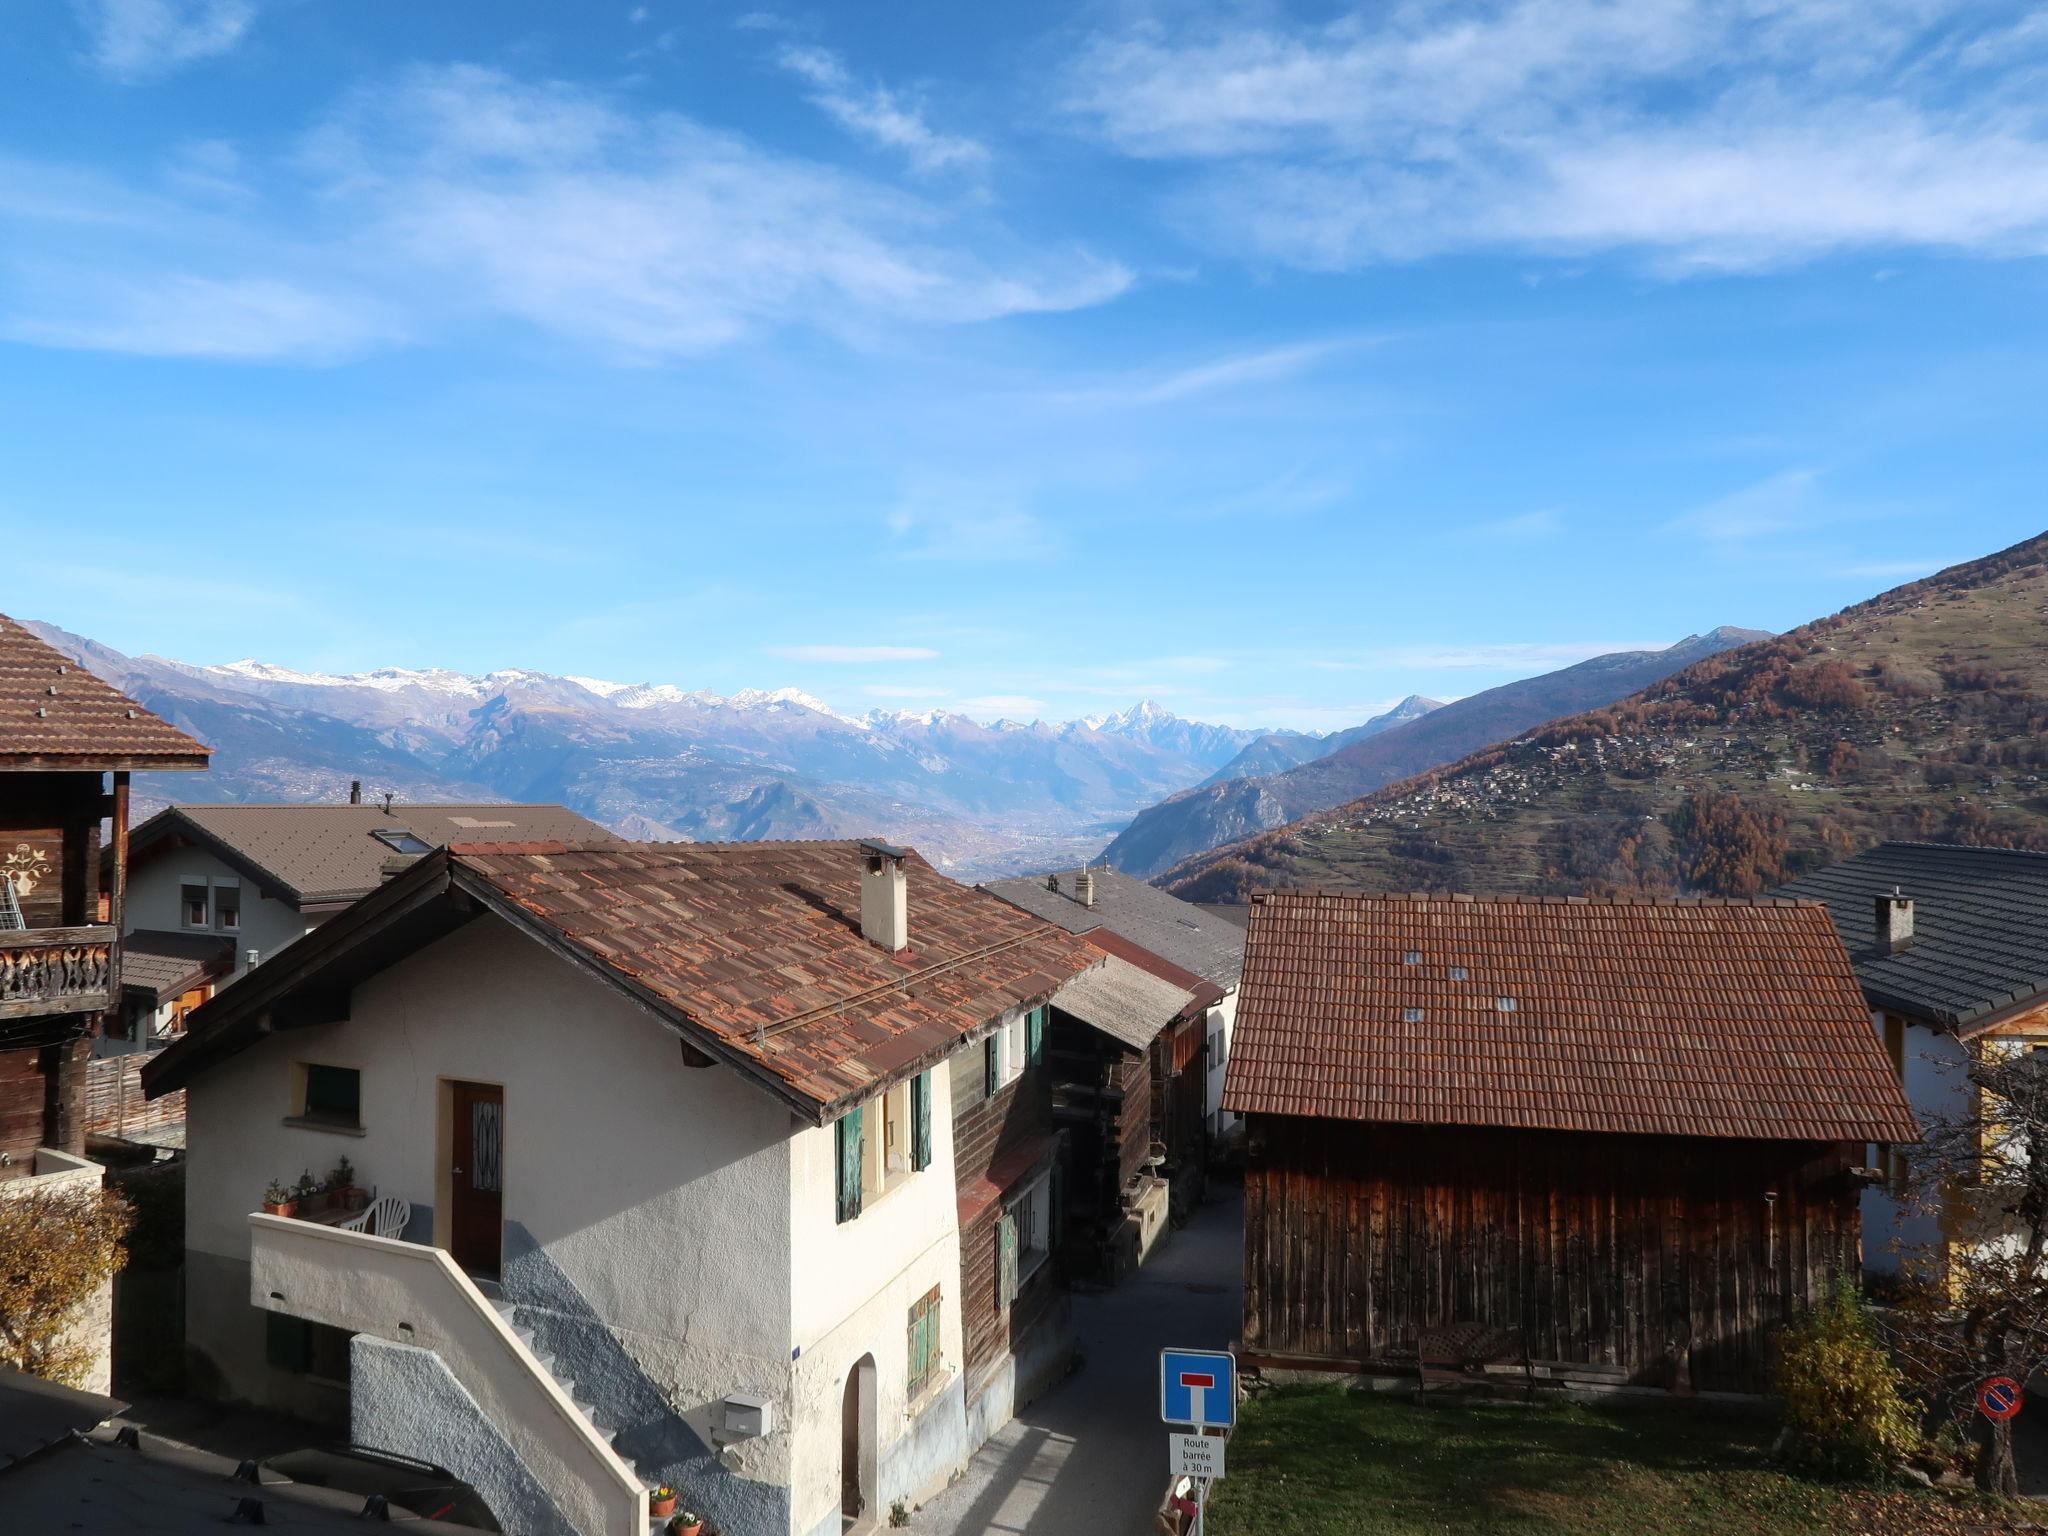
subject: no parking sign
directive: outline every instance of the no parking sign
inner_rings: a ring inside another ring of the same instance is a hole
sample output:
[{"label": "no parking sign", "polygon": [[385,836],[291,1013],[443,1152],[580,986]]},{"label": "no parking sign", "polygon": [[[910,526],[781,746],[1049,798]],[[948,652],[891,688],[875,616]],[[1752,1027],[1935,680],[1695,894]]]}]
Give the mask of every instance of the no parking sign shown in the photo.
[{"label": "no parking sign", "polygon": [[1995,1421],[2008,1421],[2019,1413],[2023,1404],[2023,1394],[2019,1383],[2011,1377],[2000,1376],[1988,1379],[1981,1386],[1978,1395],[1979,1410],[1988,1418]]}]

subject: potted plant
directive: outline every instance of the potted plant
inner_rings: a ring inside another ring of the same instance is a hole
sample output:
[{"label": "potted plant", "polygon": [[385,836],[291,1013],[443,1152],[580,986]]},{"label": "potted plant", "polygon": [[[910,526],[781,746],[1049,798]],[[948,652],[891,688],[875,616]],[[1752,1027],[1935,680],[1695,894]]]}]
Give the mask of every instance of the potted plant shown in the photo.
[{"label": "potted plant", "polygon": [[343,1155],[329,1173],[325,1186],[330,1209],[351,1210],[358,1208],[364,1192],[358,1189],[355,1183],[355,1171],[349,1159]]},{"label": "potted plant", "polygon": [[676,1489],[663,1485],[652,1490],[649,1495],[650,1505],[650,1515],[655,1518],[665,1518],[673,1513],[677,1497]]},{"label": "potted plant", "polygon": [[262,1208],[265,1213],[288,1217],[296,1214],[296,1202],[291,1188],[278,1181],[272,1181],[264,1191]]},{"label": "potted plant", "polygon": [[701,1536],[704,1523],[702,1515],[690,1510],[683,1510],[675,1513],[670,1519],[666,1528],[668,1536]]}]

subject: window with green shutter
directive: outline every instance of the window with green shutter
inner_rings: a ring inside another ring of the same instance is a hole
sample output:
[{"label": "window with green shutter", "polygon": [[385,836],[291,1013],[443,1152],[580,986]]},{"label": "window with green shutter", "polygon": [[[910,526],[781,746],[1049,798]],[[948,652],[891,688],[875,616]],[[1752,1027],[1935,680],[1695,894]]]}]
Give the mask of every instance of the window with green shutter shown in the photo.
[{"label": "window with green shutter", "polygon": [[838,1122],[836,1130],[837,1220],[842,1223],[853,1219],[861,1213],[863,1184],[862,1107],[854,1107]]},{"label": "window with green shutter", "polygon": [[1041,1006],[1030,1011],[1027,1020],[1026,1045],[1026,1061],[1029,1066],[1038,1066],[1043,1060],[1048,1008]]},{"label": "window with green shutter", "polygon": [[1018,1225],[1015,1215],[1007,1212],[1000,1218],[998,1233],[997,1274],[997,1302],[999,1309],[1007,1309],[1015,1299],[1018,1287]]},{"label": "window with green shutter", "polygon": [[912,1131],[912,1167],[916,1170],[926,1170],[932,1163],[932,1073],[928,1071],[913,1079],[910,1086]]},{"label": "window with green shutter", "polygon": [[940,1332],[940,1289],[935,1286],[910,1308],[908,1322],[908,1368],[906,1397],[913,1402],[938,1376],[941,1363]]},{"label": "window with green shutter", "polygon": [[989,1036],[985,1042],[985,1096],[992,1098],[998,1092],[1002,1084],[1001,1069],[1001,1038],[999,1032]]}]

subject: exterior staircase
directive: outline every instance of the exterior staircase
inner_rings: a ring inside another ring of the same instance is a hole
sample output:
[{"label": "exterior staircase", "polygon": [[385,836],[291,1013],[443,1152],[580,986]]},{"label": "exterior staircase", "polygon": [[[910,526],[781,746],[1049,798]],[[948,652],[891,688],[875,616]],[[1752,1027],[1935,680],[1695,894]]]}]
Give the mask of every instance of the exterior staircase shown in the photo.
[{"label": "exterior staircase", "polygon": [[[490,1281],[476,1281],[477,1288],[527,1349],[537,1364],[549,1374],[594,1430],[617,1449],[616,1442],[622,1427],[601,1413],[594,1404],[577,1393],[575,1380],[557,1369],[557,1357],[539,1346],[534,1328],[520,1323],[517,1318],[518,1304],[505,1298],[500,1287]],[[649,1478],[639,1465],[621,1452],[621,1458],[651,1493],[660,1482]],[[665,1531],[669,1517],[649,1517],[648,1536],[660,1536]]]}]

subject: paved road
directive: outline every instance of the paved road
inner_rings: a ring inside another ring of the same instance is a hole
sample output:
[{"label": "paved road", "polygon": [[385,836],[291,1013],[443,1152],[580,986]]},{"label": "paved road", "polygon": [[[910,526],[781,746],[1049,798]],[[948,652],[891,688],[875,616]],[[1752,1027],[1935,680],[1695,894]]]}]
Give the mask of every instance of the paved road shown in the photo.
[{"label": "paved road", "polygon": [[1084,1369],[1025,1410],[983,1447],[962,1477],[914,1515],[911,1530],[928,1536],[1078,1536],[1149,1536],[1165,1482],[1166,1432],[1158,1417],[1157,1354],[1162,1346],[1227,1347],[1240,1321],[1241,1251],[1241,1192],[1234,1186],[1217,1186],[1209,1203],[1144,1268],[1113,1291],[1074,1297],[1075,1321],[1086,1363]]}]

